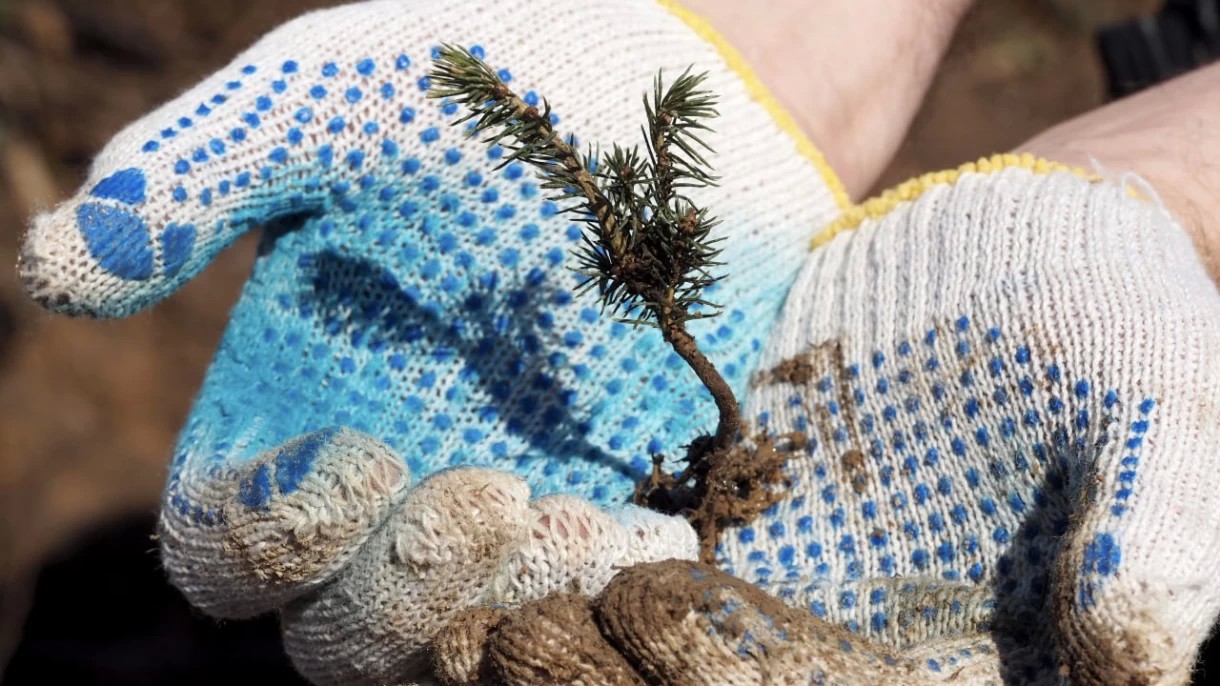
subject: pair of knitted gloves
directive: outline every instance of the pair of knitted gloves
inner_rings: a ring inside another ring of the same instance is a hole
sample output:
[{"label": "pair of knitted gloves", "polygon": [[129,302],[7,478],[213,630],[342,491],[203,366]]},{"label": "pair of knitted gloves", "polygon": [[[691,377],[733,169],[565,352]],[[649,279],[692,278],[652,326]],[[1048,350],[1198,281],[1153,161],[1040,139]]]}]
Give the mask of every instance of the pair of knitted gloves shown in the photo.
[{"label": "pair of knitted gloves", "polygon": [[[159,532],[170,579],[204,612],[229,619],[279,611],[288,653],[315,683],[505,682],[510,683],[1183,683],[1220,607],[1220,499],[1220,300],[1184,233],[1148,192],[1079,174],[1039,159],[1003,156],[917,179],[854,207],[829,168],[728,47],[695,17],[665,1],[379,0],[306,15],[276,30],[211,78],[121,132],[101,154],[76,197],[32,222],[18,270],[31,295],[56,312],[122,318],[170,294],[245,230],[266,226],[258,257],[171,462]],[[658,71],[706,70],[722,114],[708,138],[721,185],[694,194],[721,217],[726,278],[709,293],[725,310],[690,327],[743,401],[749,430],[807,437],[785,466],[792,488],[757,520],[722,532],[713,567],[694,563],[699,543],[686,521],[624,504],[659,452],[672,472],[684,444],[715,425],[711,398],[655,330],[635,330],[600,314],[592,297],[574,296],[573,251],[581,232],[527,169],[453,127],[458,107],[428,99],[430,62],[441,41],[471,46],[527,101],[548,97],[560,130],[602,145],[637,140],[643,94]]]}]

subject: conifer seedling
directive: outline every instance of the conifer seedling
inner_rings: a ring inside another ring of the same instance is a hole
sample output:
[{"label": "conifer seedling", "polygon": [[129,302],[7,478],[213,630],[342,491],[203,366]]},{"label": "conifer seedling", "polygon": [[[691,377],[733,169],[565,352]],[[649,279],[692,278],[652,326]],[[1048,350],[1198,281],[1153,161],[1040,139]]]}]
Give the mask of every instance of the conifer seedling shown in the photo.
[{"label": "conifer seedling", "polygon": [[[695,373],[715,401],[720,416],[714,434],[697,437],[687,448],[688,467],[675,477],[662,472],[663,456],[653,455],[653,473],[636,487],[635,502],[664,512],[685,514],[699,533],[704,561],[710,561],[721,526],[737,521],[749,521],[776,500],[786,485],[781,470],[784,458],[764,432],[749,447],[741,441],[742,425],[734,392],[686,328],[689,321],[718,315],[718,306],[702,298],[704,290],[724,277],[711,275],[720,253],[711,234],[718,221],[684,194],[685,189],[713,186],[716,181],[705,154],[712,151],[699,137],[716,113],[716,97],[703,88],[706,74],[692,74],[689,68],[666,88],[659,72],[650,98],[645,94],[645,152],[616,144],[600,154],[591,145],[584,154],[552,127],[550,104],[543,98],[541,108],[529,104],[512,91],[486,63],[463,47],[447,44],[440,48],[430,75],[430,97],[458,103],[469,110],[456,124],[467,124],[472,135],[489,134],[485,142],[508,150],[501,166],[519,160],[538,169],[545,189],[585,226],[577,270],[585,279],[577,290],[596,292],[604,314],[634,325],[656,327],[664,339]],[[788,437],[789,450],[800,446],[804,438]]]}]

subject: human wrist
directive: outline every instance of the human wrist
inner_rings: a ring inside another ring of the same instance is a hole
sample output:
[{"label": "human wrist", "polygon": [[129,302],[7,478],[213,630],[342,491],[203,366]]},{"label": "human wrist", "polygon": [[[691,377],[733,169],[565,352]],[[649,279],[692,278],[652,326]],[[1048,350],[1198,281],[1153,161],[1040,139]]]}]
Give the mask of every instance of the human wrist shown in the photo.
[{"label": "human wrist", "polygon": [[[802,0],[779,0],[767,3],[765,12],[731,0],[679,0],[683,7],[702,16],[737,50],[833,166],[853,198],[858,199],[869,189],[902,141],[957,26],[974,0],[944,0],[916,4],[903,0],[826,0],[812,9]],[[871,45],[869,50],[858,49],[863,41]]]}]

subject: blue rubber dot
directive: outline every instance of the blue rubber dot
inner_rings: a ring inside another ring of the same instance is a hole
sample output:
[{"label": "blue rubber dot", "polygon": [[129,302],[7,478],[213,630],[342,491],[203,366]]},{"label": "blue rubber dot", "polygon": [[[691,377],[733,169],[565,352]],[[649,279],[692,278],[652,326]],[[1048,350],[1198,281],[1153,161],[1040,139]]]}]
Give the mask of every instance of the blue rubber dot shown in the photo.
[{"label": "blue rubber dot", "polygon": [[363,93],[359,88],[351,87],[345,91],[344,97],[348,103],[353,104],[358,103],[363,97]]},{"label": "blue rubber dot", "polygon": [[357,63],[356,68],[358,73],[364,76],[369,76],[375,71],[375,64],[373,60],[369,58],[364,58]]},{"label": "blue rubber dot", "polygon": [[321,72],[324,77],[329,78],[333,77],[339,73],[339,66],[333,62],[329,62],[323,65]]},{"label": "blue rubber dot", "polygon": [[156,141],[150,141],[146,142],[142,148],[143,152],[155,152],[160,148],[160,144]]},{"label": "blue rubber dot", "polygon": [[387,82],[382,85],[380,89],[380,93],[384,100],[388,100],[392,99],[396,93],[396,91],[393,84]]},{"label": "blue rubber dot", "polygon": [[395,67],[397,71],[402,71],[410,67],[411,61],[408,56],[404,54],[400,54],[395,61]]},{"label": "blue rubber dot", "polygon": [[299,66],[297,62],[293,60],[288,60],[283,63],[281,67],[281,71],[286,74],[292,74],[298,72]]},{"label": "blue rubber dot", "polygon": [[143,170],[136,168],[127,168],[114,173],[102,180],[91,189],[90,193],[91,197],[115,200],[124,204],[135,205],[143,203],[145,199],[146,182]]},{"label": "blue rubber dot", "polygon": [[285,92],[287,88],[287,83],[282,80],[274,80],[271,85],[273,92],[277,94],[281,94]]},{"label": "blue rubber dot", "polygon": [[345,120],[341,117],[333,117],[327,125],[327,130],[333,134],[337,134],[343,131],[346,126]]},{"label": "blue rubber dot", "polygon": [[177,274],[185,263],[193,250],[196,238],[196,228],[191,224],[182,225],[171,223],[166,228],[161,235],[162,255],[163,268],[166,275],[171,277]]},{"label": "blue rubber dot", "polygon": [[414,119],[416,114],[414,109],[410,107],[404,107],[400,114],[399,120],[402,124],[411,123]]},{"label": "blue rubber dot", "polygon": [[241,142],[245,140],[247,136],[245,129],[241,128],[235,128],[230,131],[230,138],[235,142]]},{"label": "blue rubber dot", "polygon": [[420,133],[420,140],[424,143],[432,143],[439,139],[440,135],[440,130],[436,127],[429,127]]},{"label": "blue rubber dot", "polygon": [[257,128],[260,126],[261,122],[260,118],[254,113],[248,112],[243,114],[242,119],[250,128]]},{"label": "blue rubber dot", "polygon": [[323,98],[327,95],[327,91],[325,87],[321,85],[314,85],[309,91],[310,97],[316,100],[319,100]]},{"label": "blue rubber dot", "polygon": [[78,208],[76,216],[77,223],[90,254],[103,269],[119,277],[130,280],[145,280],[153,274],[153,255],[150,244],[150,237],[146,224],[139,216],[124,209],[95,203],[84,203]]},{"label": "blue rubber dot", "polygon": [[256,100],[255,106],[256,110],[264,112],[270,110],[272,107],[272,100],[267,96],[259,96]]},{"label": "blue rubber dot", "polygon": [[266,464],[260,464],[251,475],[240,483],[237,498],[238,502],[250,509],[263,509],[270,501],[272,493],[270,467]]},{"label": "blue rubber dot", "polygon": [[175,173],[180,175],[185,174],[189,172],[191,167],[189,162],[184,159],[180,159],[175,163],[174,170]]}]

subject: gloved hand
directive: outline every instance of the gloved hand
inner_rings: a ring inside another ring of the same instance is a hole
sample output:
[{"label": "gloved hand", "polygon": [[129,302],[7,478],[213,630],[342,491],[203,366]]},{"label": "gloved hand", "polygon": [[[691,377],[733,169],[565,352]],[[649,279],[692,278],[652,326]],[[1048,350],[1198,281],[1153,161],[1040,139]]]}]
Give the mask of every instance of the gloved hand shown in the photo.
[{"label": "gloved hand", "polygon": [[1032,157],[1003,156],[913,180],[854,209],[824,233],[798,279],[766,351],[744,415],[781,433],[795,430],[809,434],[808,458],[789,463],[797,486],[765,518],[724,535],[719,567],[890,648],[921,650],[928,670],[948,675],[979,656],[953,651],[973,635],[998,646],[998,671],[1008,683],[1187,683],[1199,647],[1220,611],[1220,544],[1214,535],[1220,474],[1214,463],[1220,425],[1220,297],[1186,234],[1138,179],[1093,180]]},{"label": "gloved hand", "polygon": [[246,229],[268,225],[260,253],[173,458],[159,527],[163,558],[171,579],[194,604],[216,617],[242,617],[280,608],[288,651],[304,674],[318,682],[386,682],[414,678],[426,668],[425,642],[465,606],[522,602],[558,589],[594,594],[622,564],[695,555],[695,537],[685,522],[627,506],[605,513],[594,505],[622,505],[657,451],[676,459],[683,443],[714,426],[715,408],[694,377],[656,334],[600,318],[593,301],[574,298],[569,250],[580,237],[571,219],[543,197],[531,172],[518,163],[496,169],[501,154],[451,127],[458,108],[426,100],[431,52],[442,40],[478,47],[528,99],[545,92],[563,128],[599,144],[635,141],[643,114],[640,101],[659,69],[708,71],[723,114],[710,137],[721,184],[701,197],[721,218],[729,277],[708,293],[727,307],[721,317],[691,324],[702,348],[741,392],[816,229],[836,217],[846,196],[817,154],[774,109],[739,64],[664,4],[653,2],[367,2],[304,16],[269,35],[225,69],[120,133],[99,156],[78,196],[32,223],[19,270],[32,295],[59,313],[126,316],[171,293]]},{"label": "gloved hand", "polygon": [[1220,544],[1214,535],[1220,477],[1212,456],[1220,438],[1220,297],[1186,233],[1137,178],[1102,181],[1032,157],[1002,156],[916,179],[855,208],[823,233],[794,285],[747,395],[745,417],[777,434],[805,433],[805,452],[787,463],[795,486],[758,521],[723,532],[716,568],[678,561],[638,565],[618,575],[590,605],[564,595],[529,604],[515,615],[485,610],[464,614],[436,638],[439,673],[460,684],[487,672],[514,684],[551,682],[692,684],[823,683],[848,684],[1189,684],[1196,653],[1220,611]]}]

